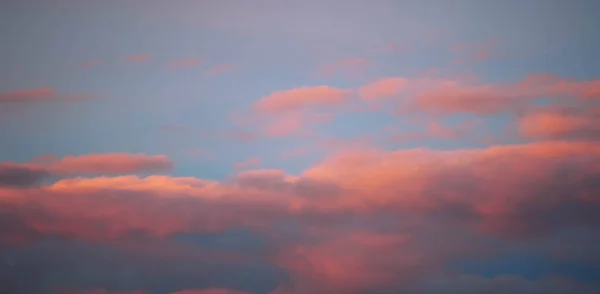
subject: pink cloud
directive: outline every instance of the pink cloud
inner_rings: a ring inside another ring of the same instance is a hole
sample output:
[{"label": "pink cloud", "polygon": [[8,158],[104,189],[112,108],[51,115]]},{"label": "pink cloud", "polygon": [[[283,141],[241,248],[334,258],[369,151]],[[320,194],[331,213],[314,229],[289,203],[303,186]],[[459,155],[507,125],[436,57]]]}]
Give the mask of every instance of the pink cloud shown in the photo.
[{"label": "pink cloud", "polygon": [[210,152],[197,148],[193,149],[189,153],[192,158],[212,158],[216,157]]},{"label": "pink cloud", "polygon": [[86,61],[80,64],[80,68],[84,68],[85,69],[97,66],[98,65],[102,62],[100,59],[96,59],[92,60]]},{"label": "pink cloud", "polygon": [[257,167],[258,166],[261,164],[261,158],[259,157],[251,157],[244,161],[236,163],[234,167],[235,167],[236,170],[240,170]]},{"label": "pink cloud", "polygon": [[555,139],[573,137],[581,139],[595,139],[600,138],[600,108],[594,107],[582,109],[563,107],[553,107],[532,112],[527,114],[519,120],[519,127],[521,134],[531,138],[548,138]]},{"label": "pink cloud", "polygon": [[69,155],[58,160],[49,165],[48,168],[53,174],[67,175],[72,174],[123,174],[132,173],[159,172],[171,170],[173,166],[172,162],[165,156],[157,155],[133,154],[127,153],[105,153],[101,154],[92,154],[76,156]]},{"label": "pink cloud", "polygon": [[5,93],[0,93],[0,102],[32,102],[52,100],[56,97],[57,93],[54,88],[36,88],[38,89],[24,90],[19,90],[11,92]]},{"label": "pink cloud", "polygon": [[202,59],[197,57],[190,57],[190,58],[171,60],[167,65],[168,68],[173,69],[179,69],[186,68],[195,67],[199,66],[202,62]]},{"label": "pink cloud", "polygon": [[280,157],[283,158],[288,158],[299,157],[309,152],[313,149],[313,148],[309,146],[307,147],[302,147],[290,150],[291,151],[284,152],[280,154]]},{"label": "pink cloud", "polygon": [[257,135],[251,132],[243,131],[210,131],[202,130],[199,132],[201,136],[207,136],[223,138],[237,140],[235,141],[251,142],[255,141],[259,138],[258,137]]},{"label": "pink cloud", "polygon": [[220,74],[230,71],[231,71],[235,68],[231,65],[229,65],[225,64],[227,65],[222,65],[216,66],[207,71],[206,74],[210,76],[214,76]]},{"label": "pink cloud", "polygon": [[392,97],[398,94],[407,87],[409,81],[407,79],[400,77],[394,77],[390,78],[386,78],[378,80],[370,84],[360,87],[359,92],[362,99],[369,101],[374,101],[379,99]]},{"label": "pink cloud", "polygon": [[23,90],[18,90],[10,92],[4,93],[0,93],[0,103],[23,103],[44,102],[64,100],[69,101],[86,99],[90,98],[95,97],[95,95],[85,94],[60,94],[53,88],[35,88],[37,89]]},{"label": "pink cloud", "polygon": [[146,292],[147,291],[141,290],[124,291],[114,290],[109,290],[102,288],[91,288],[93,289],[73,290],[59,290],[57,294],[145,294]]},{"label": "pink cloud", "polygon": [[264,127],[263,133],[268,136],[272,136],[277,137],[293,135],[310,136],[313,134],[309,129],[310,126],[327,123],[331,122],[334,118],[333,114],[323,113],[313,113],[289,112],[280,115],[268,121]]},{"label": "pink cloud", "polygon": [[330,107],[343,104],[346,100],[346,98],[350,92],[346,90],[343,90],[326,86],[317,86],[315,87],[307,87],[297,88],[285,91],[277,91],[268,96],[264,97],[255,104],[255,109],[259,111],[270,112],[275,112],[296,111],[307,108],[322,107]]},{"label": "pink cloud", "polygon": [[49,175],[48,171],[42,167],[32,164],[22,164],[10,162],[0,162],[0,187],[16,187],[27,188],[39,184],[41,180]]},{"label": "pink cloud", "polygon": [[426,129],[422,131],[418,131],[396,134],[392,135],[391,140],[393,142],[402,142],[419,140],[434,139],[454,140],[461,139],[467,139],[476,125],[476,121],[472,120],[467,120],[458,125],[453,126],[449,126],[435,121],[431,121],[426,124]]},{"label": "pink cloud", "polygon": [[515,111],[530,108],[536,99],[547,98],[557,101],[572,99],[583,102],[590,102],[600,98],[600,80],[596,79],[577,81],[552,75],[542,74],[538,75],[530,75],[515,83],[481,83],[471,79],[425,78],[411,79],[400,77],[385,78],[359,88],[359,94],[364,101],[375,102],[383,99],[392,100],[402,114],[418,113],[441,114],[453,114],[466,113],[486,115],[506,111]]},{"label": "pink cloud", "polygon": [[129,62],[136,63],[140,63],[147,62],[153,57],[149,54],[142,53],[138,54],[135,54],[126,56],[125,59]]},{"label": "pink cloud", "polygon": [[[0,187],[0,213],[18,219],[19,230],[10,225],[0,226],[0,241],[22,242],[48,235],[99,241],[118,240],[135,233],[161,238],[180,233],[219,232],[233,228],[246,227],[266,239],[269,261],[288,271],[291,283],[279,286],[273,293],[355,294],[409,285],[440,272],[448,261],[467,256],[478,256],[502,248],[504,243],[495,248],[482,242],[489,236],[503,236],[513,240],[538,238],[568,228],[595,227],[600,226],[597,178],[599,173],[600,145],[592,141],[552,141],[474,149],[440,150],[421,148],[390,151],[374,148],[357,148],[330,156],[296,176],[277,170],[255,170],[241,172],[232,179],[217,181],[188,177],[150,176],[146,177],[130,176],[63,179],[55,183],[28,189]],[[246,163],[260,163],[260,159],[250,158]]]},{"label": "pink cloud", "polygon": [[494,57],[495,54],[497,54],[497,42],[491,41],[484,41],[486,42],[470,43],[465,43],[455,44],[450,50],[459,56],[455,58],[455,62],[460,63],[469,63],[480,62],[489,60]]},{"label": "pink cloud", "polygon": [[305,244],[287,247],[278,254],[275,260],[278,265],[291,270],[296,283],[292,289],[278,288],[273,293],[365,293],[371,290],[408,281],[419,275],[420,270],[418,266],[426,267],[422,256],[413,249],[410,243],[410,235],[369,233],[359,231],[349,233],[336,231],[329,233],[308,233],[323,241],[317,244]]},{"label": "pink cloud", "polygon": [[74,156],[70,155],[60,158],[53,155],[45,155],[33,158],[31,163],[18,164],[14,163],[0,163],[0,171],[11,172],[4,177],[11,176],[15,182],[19,182],[17,174],[25,175],[32,172],[44,174],[46,176],[99,175],[107,175],[137,173],[162,172],[172,170],[173,164],[166,156],[160,155],[152,155],[129,153],[99,153]]},{"label": "pink cloud", "polygon": [[171,292],[171,294],[250,294],[250,292],[234,290],[230,289],[218,288],[213,288],[209,289],[188,289],[175,292]]},{"label": "pink cloud", "polygon": [[346,58],[343,58],[337,61],[323,65],[318,71],[319,75],[330,76],[340,74],[352,77],[354,77],[364,73],[369,63],[367,59],[360,57],[350,57]]}]

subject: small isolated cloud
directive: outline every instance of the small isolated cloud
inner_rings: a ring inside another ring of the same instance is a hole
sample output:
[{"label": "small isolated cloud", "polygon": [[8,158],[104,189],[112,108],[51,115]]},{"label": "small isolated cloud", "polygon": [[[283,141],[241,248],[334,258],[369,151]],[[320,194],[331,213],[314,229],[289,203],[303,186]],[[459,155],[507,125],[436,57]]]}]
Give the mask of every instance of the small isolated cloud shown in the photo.
[{"label": "small isolated cloud", "polygon": [[60,290],[53,292],[56,294],[146,294],[146,290],[130,290],[132,291],[124,290],[110,290],[102,288],[93,288],[89,289],[66,289]]},{"label": "small isolated cloud", "polygon": [[268,122],[264,127],[263,133],[268,136],[272,136],[276,137],[296,134],[301,135],[310,135],[311,132],[306,128],[310,126],[331,122],[334,118],[333,114],[323,113],[313,113],[292,112],[286,113],[280,115]]},{"label": "small isolated cloud", "polygon": [[175,292],[171,292],[170,294],[251,294],[250,292],[234,290],[230,289],[220,288],[212,288],[208,289],[187,289]]},{"label": "small isolated cloud", "polygon": [[13,102],[13,103],[20,102],[41,102],[43,101],[54,100],[58,94],[54,88],[35,88],[37,89],[23,90],[18,90],[6,93],[0,93],[0,102],[8,103]]},{"label": "small isolated cloud", "polygon": [[62,94],[57,92],[55,88],[46,87],[45,88],[41,88],[22,90],[17,90],[10,92],[0,93],[0,104],[7,103],[33,103],[55,101],[69,101],[86,99],[94,97],[94,95],[86,94]]},{"label": "small isolated cloud", "polygon": [[202,136],[221,138],[230,139],[230,140],[246,142],[252,142],[257,140],[258,138],[257,134],[251,132],[245,131],[216,131],[200,130],[199,133]]},{"label": "small isolated cloud", "polygon": [[324,110],[331,110],[344,105],[349,101],[349,97],[353,92],[349,90],[343,90],[327,86],[318,86],[314,87],[309,87],[297,88],[286,91],[279,91],[265,97],[256,102],[253,107],[254,120],[262,124],[262,133],[271,136],[281,136],[294,134],[309,135],[312,133],[305,128],[311,125],[324,123],[332,121],[333,117],[333,113],[325,113]]},{"label": "small isolated cloud", "polygon": [[210,152],[203,150],[204,149],[194,148],[196,149],[192,149],[189,153],[190,157],[195,158],[214,158],[214,154]]},{"label": "small isolated cloud", "polygon": [[92,60],[86,61],[80,64],[79,67],[82,68],[86,69],[89,68],[94,67],[100,64],[101,62],[101,60],[99,59],[96,59]]},{"label": "small isolated cloud", "polygon": [[254,105],[255,109],[259,111],[277,113],[277,112],[296,111],[309,108],[330,107],[340,105],[345,102],[347,97],[351,92],[347,90],[344,90],[322,85],[323,86],[305,87],[297,88],[285,91],[277,91],[261,99]]},{"label": "small isolated cloud", "polygon": [[142,54],[138,54],[128,55],[125,57],[126,61],[133,63],[142,63],[147,62],[153,57],[149,54],[141,53]]},{"label": "small isolated cloud", "polygon": [[470,43],[464,43],[456,44],[451,48],[451,52],[457,55],[454,62],[459,63],[470,63],[481,62],[489,60],[496,56],[498,54],[497,50],[498,42],[490,41],[484,41],[486,42]]},{"label": "small isolated cloud", "polygon": [[244,161],[235,163],[234,168],[239,171],[240,170],[242,170],[250,168],[254,168],[258,167],[261,163],[261,158],[257,156],[255,157],[251,157]]},{"label": "small isolated cloud", "polygon": [[200,66],[202,62],[202,59],[198,57],[192,57],[188,58],[172,60],[166,66],[170,69],[180,69]]},{"label": "small isolated cloud", "polygon": [[226,65],[222,65],[216,66],[206,71],[206,75],[210,76],[214,76],[230,71],[231,71],[235,68],[231,65],[225,64]]},{"label": "small isolated cloud", "polygon": [[290,158],[299,157],[303,155],[304,155],[314,149],[310,146],[304,146],[306,147],[301,147],[285,152],[280,153],[280,158]]},{"label": "small isolated cloud", "polygon": [[350,77],[355,77],[365,72],[370,62],[365,58],[359,57],[347,57],[334,62],[328,63],[324,65],[318,70],[318,74],[322,76],[344,75]]}]

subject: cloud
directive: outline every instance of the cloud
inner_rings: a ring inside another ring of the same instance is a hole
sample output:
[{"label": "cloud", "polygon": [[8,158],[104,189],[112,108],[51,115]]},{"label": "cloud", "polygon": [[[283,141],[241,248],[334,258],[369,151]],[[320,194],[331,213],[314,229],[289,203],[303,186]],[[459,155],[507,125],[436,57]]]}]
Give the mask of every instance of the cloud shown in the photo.
[{"label": "cloud", "polygon": [[334,118],[333,114],[323,113],[313,113],[289,112],[274,118],[267,122],[263,131],[265,135],[270,136],[278,137],[292,135],[310,135],[311,133],[307,128],[313,125],[331,122]]},{"label": "cloud", "polygon": [[458,55],[455,60],[456,63],[470,63],[481,62],[486,61],[492,59],[497,52],[497,42],[492,41],[488,40],[489,41],[470,43],[462,43],[456,44],[452,46],[451,51],[457,55]]},{"label": "cloud", "polygon": [[35,88],[37,89],[22,90],[18,90],[10,92],[0,93],[0,104],[5,103],[33,103],[54,101],[63,100],[79,100],[88,98],[93,97],[93,95],[85,94],[60,94],[53,88]]},{"label": "cloud", "polygon": [[489,278],[473,275],[464,275],[459,275],[449,276],[445,278],[439,278],[432,282],[424,285],[419,290],[426,293],[455,294],[465,294],[488,293],[492,294],[515,293],[548,294],[571,293],[575,292],[580,293],[595,293],[596,289],[592,286],[586,285],[565,277],[555,276],[544,277],[538,280],[529,280],[519,276],[513,275],[502,275]]},{"label": "cloud", "polygon": [[130,153],[101,153],[97,154],[91,154],[76,156],[69,155],[58,160],[49,165],[48,169],[54,174],[61,175],[77,175],[86,174],[99,175],[159,172],[169,171],[173,168],[173,164],[166,156],[160,155],[132,154]]},{"label": "cloud", "polygon": [[84,62],[79,65],[80,68],[84,68],[85,69],[97,66],[98,65],[102,62],[100,59],[95,59],[93,60],[89,60]]},{"label": "cloud", "polygon": [[33,165],[12,163],[8,162],[3,162],[5,163],[0,163],[0,187],[22,187],[20,188],[30,187],[39,184],[43,178],[47,177],[49,174],[47,170],[43,168]]},{"label": "cloud", "polygon": [[269,136],[310,135],[311,131],[306,128],[312,125],[325,123],[333,121],[334,115],[331,113],[324,113],[323,110],[336,108],[342,106],[349,101],[348,98],[353,92],[349,90],[343,90],[327,86],[317,86],[315,87],[309,87],[297,88],[286,91],[278,91],[257,101],[253,106],[253,111],[251,117],[254,123],[259,124],[263,134]]},{"label": "cloud", "polygon": [[288,158],[299,157],[313,150],[313,147],[309,146],[304,146],[306,147],[301,147],[290,150],[289,151],[280,153],[280,157],[283,158]]},{"label": "cloud", "polygon": [[144,294],[147,292],[143,290],[122,291],[118,290],[109,290],[102,288],[93,288],[91,289],[84,289],[76,290],[72,289],[66,290],[61,290],[55,292],[57,293],[54,294]]},{"label": "cloud", "polygon": [[250,294],[250,292],[234,290],[230,289],[218,288],[214,288],[210,289],[188,289],[175,292],[170,293],[172,294]]},{"label": "cloud", "polygon": [[136,54],[130,55],[125,56],[126,61],[133,63],[142,63],[147,62],[153,57],[149,54],[141,53],[140,54]]},{"label": "cloud", "polygon": [[75,156],[71,155],[60,158],[53,155],[45,155],[33,158],[31,163],[14,163],[8,162],[0,163],[0,185],[15,186],[22,186],[24,187],[36,184],[44,177],[57,176],[61,177],[79,175],[109,175],[139,173],[149,173],[170,171],[173,167],[173,163],[166,156],[160,155],[150,155],[130,153],[99,153]]},{"label": "cloud", "polygon": [[259,157],[251,157],[244,161],[236,163],[235,165],[235,169],[238,170],[239,170],[256,167],[260,165],[261,161],[261,158]]},{"label": "cloud", "polygon": [[241,131],[213,131],[201,130],[200,133],[201,136],[207,136],[223,138],[230,139],[238,141],[247,142],[252,142],[257,140],[258,138],[257,134],[251,133],[253,132]]},{"label": "cloud", "polygon": [[421,140],[432,139],[455,140],[467,138],[472,132],[477,123],[472,120],[467,120],[456,126],[449,126],[436,121],[431,121],[426,124],[426,129],[422,131],[408,132],[392,135],[390,141],[395,142],[401,142]]},{"label": "cloud", "polygon": [[206,73],[209,76],[215,76],[219,74],[225,73],[226,72],[231,71],[235,68],[231,65],[230,65],[224,64],[226,65],[222,65],[216,66],[208,70]]},{"label": "cloud", "polygon": [[600,138],[600,108],[595,107],[587,108],[561,107],[552,107],[528,113],[519,119],[519,131],[525,136],[531,138],[562,139],[596,139]]},{"label": "cloud", "polygon": [[348,294],[391,291],[400,287],[416,287],[447,272],[444,267],[447,262],[467,257],[488,256],[563,232],[584,229],[596,230],[600,224],[599,175],[600,146],[588,141],[551,141],[476,149],[440,150],[422,148],[391,151],[373,148],[353,149],[330,157],[297,175],[289,175],[280,170],[246,170],[225,182],[189,177],[152,176],[129,176],[62,179],[55,183],[31,189],[0,188],[0,205],[6,225],[0,227],[3,243],[28,242],[46,236],[106,243],[142,238],[147,242],[185,233],[203,234],[228,231],[233,228],[249,228],[253,233],[265,238],[268,262],[288,271],[290,279],[282,282],[272,294],[333,293]]},{"label": "cloud", "polygon": [[370,84],[360,87],[359,92],[362,99],[369,101],[374,101],[383,98],[387,98],[392,97],[400,93],[407,86],[409,81],[407,79],[400,77],[392,77],[378,80]]},{"label": "cloud", "polygon": [[167,67],[171,69],[179,69],[186,68],[195,67],[199,66],[202,62],[202,59],[197,57],[190,57],[190,58],[171,60],[167,65]]},{"label": "cloud", "polygon": [[320,67],[317,74],[324,76],[343,75],[351,77],[354,77],[364,73],[369,63],[369,62],[366,58],[358,57],[350,57],[346,58],[343,58],[334,62],[328,63]]},{"label": "cloud", "polygon": [[302,110],[307,108],[324,107],[330,107],[339,105],[344,103],[347,96],[351,93],[347,90],[343,90],[327,86],[317,86],[315,87],[305,87],[297,88],[285,91],[277,91],[259,100],[254,106],[256,110],[263,112],[270,112],[277,113],[281,112]]},{"label": "cloud", "polygon": [[535,74],[526,76],[522,80],[512,83],[479,83],[473,80],[440,78],[418,78],[390,77],[381,79],[360,87],[358,91],[362,99],[369,102],[376,102],[382,100],[390,100],[394,101],[402,114],[412,113],[449,115],[454,114],[472,114],[487,115],[507,111],[518,111],[532,107],[533,102],[542,99],[549,99],[553,101],[569,101],[573,99],[582,103],[591,103],[600,98],[600,80],[594,79],[580,81],[548,74]]}]

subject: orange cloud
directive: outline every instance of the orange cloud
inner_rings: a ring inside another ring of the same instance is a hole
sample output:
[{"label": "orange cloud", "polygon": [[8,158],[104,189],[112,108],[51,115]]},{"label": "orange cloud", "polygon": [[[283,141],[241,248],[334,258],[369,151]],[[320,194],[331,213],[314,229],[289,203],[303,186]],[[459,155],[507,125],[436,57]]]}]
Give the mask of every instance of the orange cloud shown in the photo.
[{"label": "orange cloud", "polygon": [[125,58],[128,62],[137,63],[141,63],[146,62],[150,60],[152,56],[150,54],[146,54],[143,53],[139,54],[135,54],[126,56]]},{"label": "orange cloud", "polygon": [[168,68],[173,69],[179,69],[199,66],[202,62],[202,59],[197,57],[189,57],[191,58],[179,59],[170,61],[167,65]]},{"label": "orange cloud", "polygon": [[322,107],[330,107],[339,105],[344,103],[347,96],[350,92],[346,90],[343,90],[326,86],[318,86],[314,87],[308,87],[298,88],[286,91],[281,91],[275,92],[270,95],[263,98],[255,104],[255,109],[259,111],[278,113],[276,112],[297,111],[307,108]]}]

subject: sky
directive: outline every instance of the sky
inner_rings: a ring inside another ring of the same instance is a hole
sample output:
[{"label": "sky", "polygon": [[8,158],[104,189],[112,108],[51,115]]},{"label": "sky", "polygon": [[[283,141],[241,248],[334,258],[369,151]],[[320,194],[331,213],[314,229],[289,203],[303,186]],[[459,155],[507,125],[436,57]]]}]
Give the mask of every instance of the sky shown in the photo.
[{"label": "sky", "polygon": [[600,18],[600,2],[580,0],[457,0],[453,1],[415,0],[252,0],[126,0],[2,0],[0,4],[0,294],[445,294],[506,293],[523,294],[600,293],[600,111]]}]

